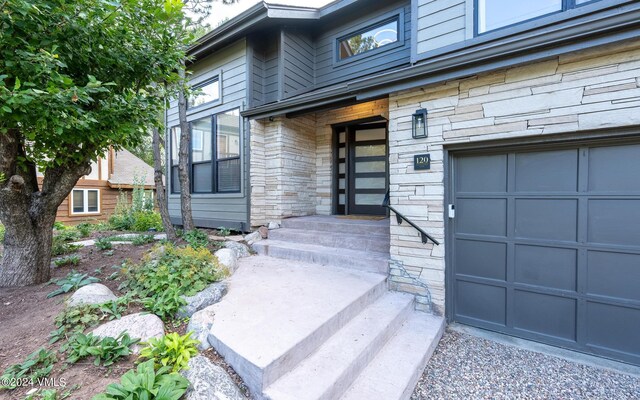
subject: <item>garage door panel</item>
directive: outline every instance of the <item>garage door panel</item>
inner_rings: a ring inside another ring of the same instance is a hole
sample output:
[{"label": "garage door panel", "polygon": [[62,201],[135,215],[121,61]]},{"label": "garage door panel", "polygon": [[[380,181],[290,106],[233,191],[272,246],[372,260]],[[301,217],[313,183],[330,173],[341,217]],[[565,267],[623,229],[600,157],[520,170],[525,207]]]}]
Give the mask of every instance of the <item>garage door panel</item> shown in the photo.
[{"label": "garage door panel", "polygon": [[531,292],[518,290],[514,290],[514,307],[513,328],[520,329],[557,338],[574,341],[576,340],[576,300],[552,295]]},{"label": "garage door panel", "polygon": [[618,299],[640,301],[640,254],[629,254],[612,252],[594,251],[589,251],[587,258],[587,293],[591,295],[598,295],[610,297]]},{"label": "garage door panel", "polygon": [[499,236],[506,236],[507,199],[474,199],[466,198],[459,200],[456,208],[457,216],[457,231],[460,233]]},{"label": "garage door panel", "polygon": [[635,358],[636,362],[640,362],[640,341],[637,336],[640,331],[640,310],[633,308],[593,302],[587,303],[587,344],[612,351],[627,353]]},{"label": "garage door panel", "polygon": [[577,249],[570,249],[523,245],[515,245],[515,282],[525,284],[575,291],[577,279]]},{"label": "garage door panel", "polygon": [[470,276],[501,280],[506,280],[506,267],[507,247],[505,243],[500,243],[459,239],[455,243],[458,249],[457,270],[458,273]]},{"label": "garage door panel", "polygon": [[589,201],[588,208],[588,238],[591,243],[601,243],[606,244],[638,246],[640,243],[640,199],[594,199]]},{"label": "garage door panel", "polygon": [[578,187],[578,149],[540,152],[516,153],[515,160],[516,191],[523,192],[546,192],[550,191],[567,192],[576,192]]},{"label": "garage door panel", "polygon": [[578,201],[573,199],[516,199],[515,204],[515,233],[516,237],[521,238],[570,241],[576,241],[577,237],[577,217]]},{"label": "garage door panel", "polygon": [[459,315],[471,318],[485,321],[501,325],[505,325],[506,317],[506,288],[464,281],[458,281],[456,293],[456,308]]},{"label": "garage door panel", "polygon": [[621,192],[640,191],[640,161],[640,145],[631,145],[627,146],[615,146],[591,148],[589,151],[589,191]]},{"label": "garage door panel", "polygon": [[493,155],[491,156],[479,156],[467,157],[460,159],[457,165],[457,191],[462,193],[465,192],[506,192],[507,188],[507,155]]}]

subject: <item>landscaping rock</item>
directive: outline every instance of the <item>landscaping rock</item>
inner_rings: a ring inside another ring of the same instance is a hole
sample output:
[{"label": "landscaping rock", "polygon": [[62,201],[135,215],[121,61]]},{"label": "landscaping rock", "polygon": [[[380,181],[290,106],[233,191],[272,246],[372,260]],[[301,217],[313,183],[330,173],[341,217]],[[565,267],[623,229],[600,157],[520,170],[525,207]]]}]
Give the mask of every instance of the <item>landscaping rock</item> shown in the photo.
[{"label": "landscaping rock", "polygon": [[237,267],[237,256],[236,252],[231,249],[225,248],[226,249],[221,249],[215,252],[215,256],[217,257],[219,265],[228,269],[230,275],[234,273]]},{"label": "landscaping rock", "polygon": [[258,231],[260,234],[262,239],[267,239],[268,237],[269,231],[267,227],[263,226],[259,228]]},{"label": "landscaping rock", "polygon": [[262,237],[259,231],[256,231],[252,233],[245,236],[244,238],[246,242],[250,245],[251,245],[256,242],[262,240]]},{"label": "landscaping rock", "polygon": [[274,221],[270,221],[268,225],[268,229],[271,230],[279,229],[280,227],[280,223]]},{"label": "landscaping rock", "polygon": [[[131,338],[138,338],[145,342],[152,338],[162,337],[164,334],[164,324],[160,318],[155,315],[151,314],[136,313],[122,317],[121,319],[110,321],[98,327],[91,332],[96,336],[103,337],[116,337],[122,333],[127,332]],[[135,345],[132,349],[135,355],[140,351],[140,345]]]},{"label": "landscaping rock", "polygon": [[100,304],[117,300],[117,298],[107,286],[99,283],[93,283],[79,288],[69,299],[67,304],[71,307],[83,304]]},{"label": "landscaping rock", "polygon": [[223,282],[217,282],[210,285],[202,291],[193,296],[187,297],[183,297],[187,304],[181,308],[177,315],[178,318],[185,318],[190,317],[199,311],[220,301],[227,292],[228,290],[228,286],[226,282],[222,281]]},{"label": "landscaping rock", "polygon": [[233,241],[229,241],[224,244],[226,248],[231,249],[236,253],[237,258],[240,258],[250,256],[250,251],[248,246],[242,243],[240,243]]},{"label": "landscaping rock", "polygon": [[204,356],[197,356],[189,360],[188,365],[188,369],[182,372],[183,376],[190,381],[190,385],[185,395],[185,400],[245,400],[245,398],[233,380],[223,368],[214,364]]},{"label": "landscaping rock", "polygon": [[215,313],[214,312],[213,307],[209,306],[193,314],[190,319],[187,329],[187,331],[193,331],[192,338],[200,341],[200,344],[197,346],[199,350],[204,351],[211,347],[208,341],[208,336],[214,322]]}]

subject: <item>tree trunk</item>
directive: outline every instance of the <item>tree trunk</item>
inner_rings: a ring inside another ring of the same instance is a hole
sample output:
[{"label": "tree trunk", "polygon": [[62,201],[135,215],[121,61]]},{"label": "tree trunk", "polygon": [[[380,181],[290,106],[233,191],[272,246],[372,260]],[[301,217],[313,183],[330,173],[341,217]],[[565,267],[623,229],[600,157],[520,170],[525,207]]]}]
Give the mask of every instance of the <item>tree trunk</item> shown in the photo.
[{"label": "tree trunk", "polygon": [[181,211],[183,230],[189,231],[194,229],[191,204],[191,193],[189,173],[189,157],[191,137],[189,123],[187,122],[186,113],[187,109],[185,92],[184,91],[186,86],[185,69],[184,61],[180,72],[180,85],[178,107],[181,136],[180,134],[179,161],[179,178],[181,191],[180,195],[181,199]]},{"label": "tree trunk", "polygon": [[[38,185],[35,164],[27,159],[24,144],[25,140],[18,129],[9,129],[6,133],[0,134],[0,172],[9,179],[0,183],[0,221],[5,227],[4,253],[0,265],[0,287],[11,286],[23,286],[42,283],[50,279],[50,269],[53,228],[58,207],[69,194],[77,182],[79,178],[91,172],[90,160],[70,165],[51,167],[46,170],[41,190]],[[22,160],[22,169],[18,164],[18,160]]]},{"label": "tree trunk", "polygon": [[168,240],[174,242],[177,238],[176,232],[169,215],[165,187],[163,184],[163,174],[162,159],[160,145],[160,134],[158,128],[153,128],[153,136],[152,141],[154,161],[154,178],[156,190],[156,197],[166,235]]}]

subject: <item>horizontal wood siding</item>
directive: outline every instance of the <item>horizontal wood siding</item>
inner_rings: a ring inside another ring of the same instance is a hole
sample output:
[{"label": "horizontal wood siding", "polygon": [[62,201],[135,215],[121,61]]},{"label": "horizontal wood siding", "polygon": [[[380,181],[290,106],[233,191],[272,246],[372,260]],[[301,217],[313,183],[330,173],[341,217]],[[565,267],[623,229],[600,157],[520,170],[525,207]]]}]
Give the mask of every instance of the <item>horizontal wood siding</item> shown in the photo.
[{"label": "horizontal wood siding", "polygon": [[[193,85],[207,80],[219,74],[221,85],[221,101],[208,105],[200,106],[187,111],[187,119],[191,121],[216,114],[236,108],[244,109],[247,101],[247,82],[251,75],[248,70],[246,41],[242,39],[219,51],[195,63],[191,68],[192,73],[190,81]],[[248,200],[244,189],[246,185],[244,180],[247,175],[247,157],[243,156],[243,162],[241,186],[243,189],[242,193],[232,194],[210,194],[204,195],[192,194],[192,207],[194,222],[200,227],[218,227],[221,220],[231,227],[237,227],[248,222]],[[168,199],[168,207],[171,218],[176,224],[181,224],[180,197],[176,194],[169,194]],[[170,107],[167,113],[167,128],[179,125],[177,101],[170,102]],[[243,122],[241,128],[241,149],[246,138],[246,133]],[[167,155],[170,148],[168,141],[170,135],[166,134],[166,141]],[[256,61],[254,53],[251,63],[255,66]],[[252,82],[251,86],[256,90],[256,82]],[[166,182],[171,182],[170,175]]]},{"label": "horizontal wood siding", "polygon": [[[374,11],[340,20],[338,24],[334,24],[316,38],[316,87],[320,87],[348,81],[400,66],[409,63],[410,57],[411,29],[411,6],[409,2],[386,2]],[[401,8],[404,13],[404,42],[402,46],[394,47],[386,51],[379,51],[367,56],[359,57],[350,61],[344,60],[337,62],[336,55],[337,39],[342,36],[347,35],[359,29],[365,28],[380,17],[393,12]]]},{"label": "horizontal wood siding", "polygon": [[[71,194],[66,198],[58,208],[56,217],[56,221],[69,225],[75,225],[82,222],[91,221],[89,222],[99,221],[106,222],[115,210],[121,191],[116,188],[112,188],[108,185],[107,181],[80,179],[74,188],[81,189],[100,189],[100,214],[90,214],[72,215],[70,205]],[[132,189],[122,189],[122,191],[127,197],[127,201],[131,201]]]},{"label": "horizontal wood siding", "polygon": [[467,17],[466,15],[467,1],[472,2],[474,0],[433,0],[429,1],[421,0],[413,0],[418,2],[417,13],[417,53],[419,54],[464,41],[466,37],[466,25]]},{"label": "horizontal wood siding", "polygon": [[289,97],[313,87],[315,82],[315,51],[314,44],[309,33],[302,30],[285,29],[282,33],[281,41],[282,46],[283,68],[283,98]]}]

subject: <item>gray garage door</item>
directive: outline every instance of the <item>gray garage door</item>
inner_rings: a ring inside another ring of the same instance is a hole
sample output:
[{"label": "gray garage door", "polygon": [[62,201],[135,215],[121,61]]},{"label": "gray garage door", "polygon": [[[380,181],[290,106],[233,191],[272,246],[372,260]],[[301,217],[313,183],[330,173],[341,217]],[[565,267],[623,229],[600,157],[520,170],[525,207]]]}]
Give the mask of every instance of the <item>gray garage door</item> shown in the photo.
[{"label": "gray garage door", "polygon": [[627,144],[614,146],[593,145],[589,146],[494,153],[461,154],[454,157],[452,175],[456,213],[453,225],[453,266],[451,278],[453,318],[460,322],[509,334],[640,364],[640,145]]}]

